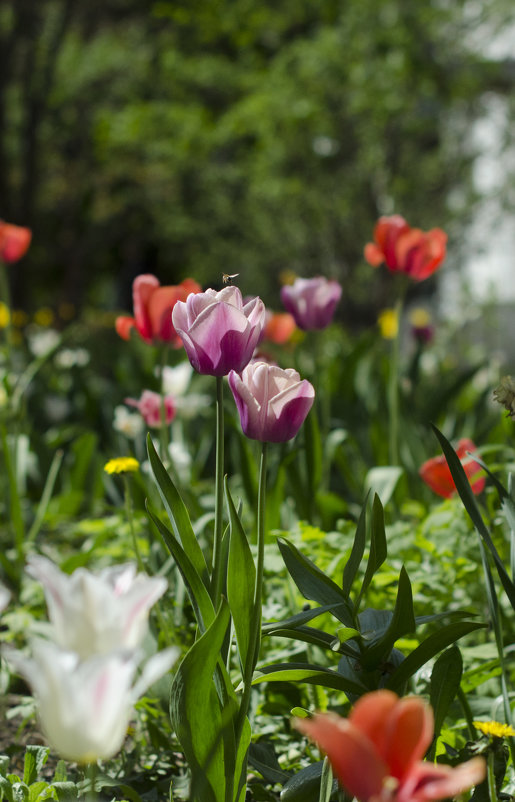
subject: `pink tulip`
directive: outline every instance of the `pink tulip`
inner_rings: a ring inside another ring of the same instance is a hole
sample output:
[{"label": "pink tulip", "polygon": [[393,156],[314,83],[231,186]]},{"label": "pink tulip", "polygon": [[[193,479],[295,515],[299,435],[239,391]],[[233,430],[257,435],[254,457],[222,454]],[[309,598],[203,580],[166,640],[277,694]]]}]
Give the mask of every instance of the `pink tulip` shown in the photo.
[{"label": "pink tulip", "polygon": [[30,229],[3,222],[0,219],[0,260],[8,263],[15,262],[22,258],[28,249],[32,238],[32,233]]},{"label": "pink tulip", "polygon": [[314,740],[327,755],[334,771],[345,790],[362,802],[381,800],[388,802],[425,802],[453,797],[482,782],[486,773],[485,759],[477,757],[455,768],[446,765],[429,763],[422,760],[433,738],[434,722],[432,710],[423,700],[415,697],[400,699],[392,691],[381,690],[365,694],[356,704],[347,720],[335,714],[318,714],[311,718],[295,720],[295,726]]},{"label": "pink tulip", "polygon": [[286,310],[293,316],[298,327],[304,330],[323,329],[331,323],[336,306],[340,299],[342,292],[342,286],[335,280],[328,280],[323,277],[316,277],[309,279],[297,278],[293,284],[283,286],[281,290],[281,300]]},{"label": "pink tulip", "polygon": [[186,279],[178,285],[162,286],[157,278],[151,274],[144,274],[137,277],[133,283],[133,295],[134,317],[126,316],[121,316],[116,319],[115,325],[117,333],[124,339],[129,340],[132,327],[136,329],[141,337],[146,343],[161,342],[171,343],[175,347],[181,347],[180,339],[172,324],[172,311],[177,301],[185,301],[190,293],[199,293],[201,289],[200,285],[192,279]]},{"label": "pink tulip", "polygon": [[417,282],[427,278],[435,272],[444,260],[446,253],[447,234],[441,229],[435,228],[427,232],[411,227],[401,215],[381,216],[374,229],[374,242],[366,245],[364,251],[364,256],[368,263],[375,267],[385,262],[390,271],[404,273]]},{"label": "pink tulip", "polygon": [[301,381],[298,373],[292,369],[284,370],[275,365],[271,365],[265,362],[253,362],[246,367],[240,376],[233,370],[229,375],[229,382],[238,410],[243,431],[247,437],[264,442],[284,442],[293,438],[299,430],[313,404],[315,393],[313,386],[306,380]]},{"label": "pink tulip", "polygon": [[159,427],[162,423],[162,408],[164,404],[165,422],[167,425],[174,419],[176,410],[174,398],[168,395],[163,397],[159,394],[153,391],[145,390],[142,394],[140,399],[126,398],[125,403],[138,409],[148,426],[153,427]]},{"label": "pink tulip", "polygon": [[240,372],[248,364],[259,341],[265,321],[265,308],[263,302],[257,297],[244,304],[240,290],[234,286],[228,286],[218,292],[210,288],[206,292],[188,296],[186,302],[179,302],[175,305],[172,316],[173,325],[182,339],[188,357],[193,367],[198,373],[216,376],[226,375],[232,370]]}]

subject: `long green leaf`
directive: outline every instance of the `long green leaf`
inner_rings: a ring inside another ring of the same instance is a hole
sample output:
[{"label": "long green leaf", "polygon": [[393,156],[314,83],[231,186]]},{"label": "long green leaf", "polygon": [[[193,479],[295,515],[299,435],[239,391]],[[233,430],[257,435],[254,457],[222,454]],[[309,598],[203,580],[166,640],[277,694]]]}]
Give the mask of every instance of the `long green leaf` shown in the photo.
[{"label": "long green leaf", "polygon": [[341,601],[336,604],[331,604],[313,608],[308,610],[304,610],[283,620],[268,622],[262,626],[262,630],[263,634],[272,634],[277,628],[285,628],[294,629],[301,626],[327,612],[334,614],[334,609],[341,606]]},{"label": "long green leaf", "polygon": [[[338,643],[334,636],[321,630],[305,626],[297,627],[293,629],[278,626],[277,630],[270,631],[268,634],[279,637],[283,637],[303,642],[310,643],[324,649],[334,651],[341,654],[345,654],[354,659],[358,658],[359,653],[358,649],[344,643]],[[337,647],[333,648],[336,642]]]},{"label": "long green leaf", "polygon": [[456,622],[442,628],[425,639],[414,651],[410,653],[390,677],[386,685],[389,689],[399,692],[410,677],[438,653],[447,647],[453,644],[460,638],[485,626],[484,624],[469,622]]},{"label": "long green leaf", "polygon": [[230,621],[230,613],[226,601],[222,600],[216,618],[201,638],[195,642],[181,662],[173,681],[170,697],[170,714],[172,723],[191,771],[193,784],[192,802],[225,802],[226,777],[224,763],[224,729],[226,725],[214,681],[214,675],[223,641]]},{"label": "long green leaf", "polygon": [[358,610],[362,598],[369,586],[376,572],[386,559],[387,555],[387,550],[383,507],[378,495],[375,494],[373,500],[372,507],[370,551],[364,578],[355,605],[355,611]]},{"label": "long green leaf", "polygon": [[347,562],[344,568],[342,586],[343,593],[348,597],[363,557],[366,543],[366,512],[368,500],[368,493],[361,511],[357,526],[351,553]]},{"label": "long green leaf", "polygon": [[159,457],[149,434],[147,438],[147,448],[151,469],[157,485],[159,493],[168,515],[176,537],[182,544],[197,572],[207,587],[209,587],[209,575],[205,559],[192,527],[188,511],[178,491],[170,478]]},{"label": "long green leaf", "polygon": [[515,608],[515,587],[506,570],[503,562],[493,542],[490,534],[483,520],[475,499],[471,486],[459,458],[446,437],[432,424],[433,430],[441,445],[459,495],[475,527],[485,543],[493,558],[500,580],[514,610]]},{"label": "long green leaf", "polygon": [[257,672],[252,684],[256,685],[264,682],[281,681],[319,685],[355,695],[360,696],[367,690],[365,686],[349,680],[341,674],[325,667],[301,663],[284,663],[263,667]]},{"label": "long green leaf", "polygon": [[316,601],[323,605],[335,604],[334,615],[346,626],[355,627],[355,622],[350,607],[348,599],[338,585],[327,576],[310,560],[306,557],[292,544],[286,538],[278,538],[278,545],[287,568],[295,583],[305,598]]},{"label": "long green leaf", "polygon": [[415,631],[416,626],[414,614],[411,584],[407,573],[403,565],[400,574],[396,602],[393,615],[388,628],[379,640],[363,650],[360,663],[367,669],[371,669],[377,667],[379,663],[386,659],[392,650],[396,640],[404,635]]},{"label": "long green leaf", "polygon": [[184,581],[197,621],[200,631],[204,632],[211,624],[215,617],[215,612],[211,598],[195,567],[187,554],[173,534],[150,508],[147,501],[146,505],[149,516],[159,532],[166,546],[174,558]]},{"label": "long green leaf", "polygon": [[430,693],[430,702],[434,712],[434,740],[431,752],[434,754],[436,743],[449,708],[456,696],[459,689],[463,670],[463,662],[459,648],[454,644],[439,656],[434,665],[431,676]]},{"label": "long green leaf", "polygon": [[227,595],[235,630],[240,658],[243,670],[247,664],[250,635],[249,630],[254,603],[256,571],[250,547],[239,516],[234,505],[228,486],[226,477],[225,482],[225,490],[230,522],[230,540],[227,579]]}]

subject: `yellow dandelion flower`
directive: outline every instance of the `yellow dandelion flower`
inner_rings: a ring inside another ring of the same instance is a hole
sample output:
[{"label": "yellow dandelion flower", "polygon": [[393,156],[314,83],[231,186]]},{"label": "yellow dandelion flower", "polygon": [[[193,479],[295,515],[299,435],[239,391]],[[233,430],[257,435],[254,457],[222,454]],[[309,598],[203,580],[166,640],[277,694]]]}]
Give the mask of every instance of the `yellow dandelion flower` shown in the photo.
[{"label": "yellow dandelion flower", "polygon": [[399,323],[398,319],[398,315],[395,309],[391,308],[382,310],[378,317],[378,323],[382,337],[386,339],[393,339],[397,336]]},{"label": "yellow dandelion flower", "polygon": [[0,302],[0,328],[4,329],[8,326],[11,318],[10,311],[8,307],[4,302]]},{"label": "yellow dandelion flower", "polygon": [[510,736],[515,736],[515,730],[509,725],[494,721],[482,722],[484,721],[473,721],[474,727],[484,734],[491,737],[500,738]]},{"label": "yellow dandelion flower", "polygon": [[139,468],[139,464],[138,460],[132,457],[118,457],[110,460],[105,464],[104,469],[107,474],[118,474],[137,471]]},{"label": "yellow dandelion flower", "polygon": [[50,327],[54,321],[54,314],[53,310],[49,307],[41,307],[34,315],[34,322],[39,325],[43,327]]}]

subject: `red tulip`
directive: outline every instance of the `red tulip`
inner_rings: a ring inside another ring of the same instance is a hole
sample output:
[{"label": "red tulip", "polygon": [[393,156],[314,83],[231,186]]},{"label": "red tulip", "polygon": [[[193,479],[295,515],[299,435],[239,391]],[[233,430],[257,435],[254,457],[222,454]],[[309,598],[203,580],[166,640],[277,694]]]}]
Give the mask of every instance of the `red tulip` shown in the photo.
[{"label": "red tulip", "polygon": [[173,396],[167,395],[163,397],[159,394],[149,390],[144,390],[140,399],[126,398],[125,403],[130,406],[137,408],[149,427],[158,427],[162,425],[164,412],[164,423],[169,425],[175,417],[176,409]]},{"label": "red tulip", "polygon": [[392,691],[381,690],[365,694],[356,704],[347,720],[331,713],[317,715],[308,719],[297,719],[294,726],[314,739],[327,756],[338,779],[347,792],[362,802],[381,800],[385,802],[427,802],[456,796],[482,781],[487,773],[484,758],[475,758],[455,768],[423,762],[422,759],[432,740],[434,723],[432,710],[422,699],[414,697],[399,699]]},{"label": "red tulip", "polygon": [[389,269],[393,272],[401,272],[406,274],[416,281],[421,281],[427,278],[435,272],[445,258],[447,237],[446,233],[439,227],[426,232],[416,228],[411,228],[401,215],[393,215],[379,218],[374,230],[374,242],[366,245],[364,251],[365,259],[374,267],[379,265],[384,261]]},{"label": "red tulip", "polygon": [[143,340],[148,343],[161,342],[170,343],[179,348],[183,344],[172,323],[172,311],[177,301],[185,301],[189,294],[202,292],[200,285],[192,279],[186,279],[178,285],[166,286],[161,286],[159,280],[151,274],[144,274],[137,277],[133,283],[133,293],[134,317],[121,316],[116,319],[115,325],[117,333],[124,339],[129,340],[131,330],[134,326]]},{"label": "red tulip", "polygon": [[32,238],[32,233],[30,229],[3,222],[0,219],[0,260],[9,263],[18,261],[24,256],[28,249]]},{"label": "red tulip", "polygon": [[[451,498],[456,491],[456,487],[446,460],[444,456],[440,455],[427,460],[419,469],[420,476],[433,491],[444,498]],[[481,466],[466,453],[476,451],[476,445],[470,439],[464,438],[459,440],[456,450],[457,455],[461,461],[466,474],[469,479],[476,477],[481,470]],[[485,476],[480,476],[472,481],[471,487],[474,494],[479,494],[485,487]]]}]

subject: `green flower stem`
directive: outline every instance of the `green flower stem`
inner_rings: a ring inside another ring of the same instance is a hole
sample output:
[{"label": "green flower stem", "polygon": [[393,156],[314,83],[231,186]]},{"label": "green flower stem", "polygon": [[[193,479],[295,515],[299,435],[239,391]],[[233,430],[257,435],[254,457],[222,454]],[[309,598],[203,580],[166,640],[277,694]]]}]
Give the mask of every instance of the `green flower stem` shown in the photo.
[{"label": "green flower stem", "polygon": [[11,317],[11,297],[8,274],[7,271],[7,265],[0,260],[0,299],[6,305],[8,312],[8,316],[5,327],[6,363],[10,368],[11,360],[12,328]]},{"label": "green flower stem", "polygon": [[491,748],[488,755],[487,766],[487,773],[488,787],[490,802],[497,802],[497,796],[495,776],[494,766],[494,762],[495,758],[494,750]]},{"label": "green flower stem", "polygon": [[457,692],[457,697],[462,708],[463,713],[467,724],[468,735],[470,740],[474,741],[477,735],[476,730],[473,724],[473,717],[471,709],[465,694],[460,686]]},{"label": "green flower stem", "polygon": [[98,798],[96,783],[98,772],[98,767],[96,762],[93,762],[87,765],[85,773],[85,787],[87,794],[86,799],[90,802],[96,802]]},{"label": "green flower stem", "polygon": [[[243,730],[243,726],[249,710],[253,675],[258,660],[261,642],[262,592],[264,568],[265,534],[266,506],[266,480],[268,443],[262,442],[259,479],[257,517],[257,546],[256,571],[253,604],[250,626],[248,651],[244,669],[242,697],[235,731],[235,741],[237,749]],[[242,774],[242,782],[244,782],[246,774],[246,757],[245,759]],[[236,796],[239,800],[240,787]]]},{"label": "green flower stem", "polygon": [[161,422],[159,430],[160,436],[161,458],[163,463],[168,462],[169,433],[166,421],[166,416],[165,397],[163,385],[163,380],[164,368],[166,367],[168,359],[168,347],[163,347],[161,351],[161,360],[159,370],[160,399],[161,397],[160,412]]},{"label": "green flower stem", "polygon": [[1,422],[0,427],[0,436],[9,486],[10,504],[10,512],[14,533],[14,542],[17,558],[18,568],[21,573],[25,560],[25,537],[24,524],[21,506],[21,502],[17,482],[15,461],[12,457],[8,442],[5,424]]},{"label": "green flower stem", "polygon": [[134,520],[132,499],[128,477],[125,473],[123,476],[124,486],[124,493],[126,514],[129,524],[130,531],[133,544],[133,547],[139,572],[145,570],[143,562],[137,541],[137,538],[134,526]]},{"label": "green flower stem", "polygon": [[216,609],[222,592],[222,570],[223,502],[224,456],[224,419],[223,396],[223,377],[216,377],[217,400],[216,405],[217,415],[216,438],[215,513],[215,520],[213,550],[212,585],[212,598]]},{"label": "green flower stem", "polygon": [[396,317],[398,322],[397,331],[392,343],[389,378],[388,393],[389,419],[389,459],[390,465],[397,466],[399,463],[399,378],[400,326],[401,316],[403,305],[403,298],[399,297],[395,306]]},{"label": "green flower stem", "polygon": [[[484,573],[488,606],[495,637],[501,672],[501,687],[505,720],[507,724],[511,724],[512,718],[511,707],[508,688],[506,667],[504,655],[504,648],[502,626],[500,618],[500,611],[493,579],[488,561],[487,554],[482,540],[478,534],[481,558]],[[511,737],[507,738],[512,760],[515,766],[515,739]]]}]

